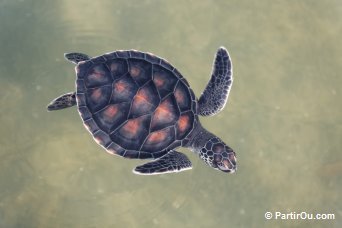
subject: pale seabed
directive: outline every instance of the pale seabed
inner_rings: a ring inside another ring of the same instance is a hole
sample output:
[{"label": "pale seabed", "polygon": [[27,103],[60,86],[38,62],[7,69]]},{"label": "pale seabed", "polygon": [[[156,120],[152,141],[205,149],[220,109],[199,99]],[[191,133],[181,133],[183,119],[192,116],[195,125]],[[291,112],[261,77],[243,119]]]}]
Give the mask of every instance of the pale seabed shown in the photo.
[{"label": "pale seabed", "polygon": [[[0,106],[0,227],[233,227],[342,227],[342,158],[341,154],[342,140],[341,90],[342,80],[342,1],[332,1],[168,1],[49,1],[1,0],[0,5]],[[119,49],[135,49],[151,52],[167,59],[184,74],[198,97],[207,83],[215,50],[222,45],[227,47],[233,60],[235,80],[227,107],[217,117],[201,118],[202,124],[220,137],[238,153],[238,172],[233,175],[218,172],[208,167],[192,153],[182,148],[193,162],[194,169],[182,173],[148,177],[135,175],[130,171],[143,161],[124,159],[108,155],[93,140],[83,126],[75,108],[50,113],[45,110],[48,102],[62,93],[74,90],[74,66],[63,59],[63,52],[79,51],[93,56]],[[266,211],[322,213],[335,213],[335,220],[266,220],[263,215]]]}]

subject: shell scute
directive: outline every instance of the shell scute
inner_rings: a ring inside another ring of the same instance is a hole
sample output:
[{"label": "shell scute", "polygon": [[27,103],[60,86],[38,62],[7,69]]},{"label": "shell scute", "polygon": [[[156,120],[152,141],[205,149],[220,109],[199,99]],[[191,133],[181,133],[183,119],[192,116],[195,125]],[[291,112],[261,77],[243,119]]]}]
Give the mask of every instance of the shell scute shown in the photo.
[{"label": "shell scute", "polygon": [[146,61],[147,61],[153,64],[159,64],[160,60],[158,57],[150,53],[146,53],[146,58],[145,56]]},{"label": "shell scute", "polygon": [[78,109],[82,119],[85,121],[91,118],[92,118],[92,114],[86,106],[79,106]]},{"label": "shell scute", "polygon": [[82,79],[83,79],[86,74],[91,66],[93,66],[93,63],[90,61],[82,61],[84,62],[80,62],[75,68],[75,73],[76,71],[77,78]]},{"label": "shell scute", "polygon": [[178,119],[179,117],[179,112],[176,101],[173,95],[171,93],[169,96],[164,99],[156,109],[152,117],[151,127],[151,131],[155,131],[169,126],[173,126]]},{"label": "shell scute", "polygon": [[87,106],[90,110],[93,113],[98,111],[105,107],[108,103],[112,93],[112,87],[110,86],[103,86],[105,87],[100,87],[93,89],[88,89],[87,93],[86,94],[86,100]]},{"label": "shell scute", "polygon": [[103,57],[105,56],[98,56],[93,58],[92,57],[91,62],[93,62],[93,64],[100,64],[105,62],[107,60]]},{"label": "shell scute", "polygon": [[152,64],[151,64],[144,60],[136,59],[130,59],[128,60],[129,68],[129,73],[132,78],[136,81],[139,86],[141,86],[145,84],[147,82],[152,79]]},{"label": "shell scute", "polygon": [[114,80],[115,80],[124,75],[127,73],[128,73],[128,64],[126,60],[127,59],[123,59],[117,58],[118,59],[114,59],[109,61],[108,60],[106,64],[112,75]]},{"label": "shell scute", "polygon": [[156,89],[152,81],[140,88],[138,92],[136,94],[132,102],[132,104],[129,118],[134,118],[143,115],[150,114],[155,110],[158,105],[160,100],[158,96],[157,95],[156,97],[157,93]]},{"label": "shell scute", "polygon": [[93,134],[93,135],[96,142],[102,146],[106,148],[107,146],[111,144],[112,141],[111,141],[110,137],[106,133],[101,130],[98,131]]},{"label": "shell scute", "polygon": [[167,69],[167,70],[171,70],[171,72],[174,68],[170,63],[163,59],[161,59],[160,65]]},{"label": "shell scute", "polygon": [[125,158],[134,159],[140,158],[139,157],[139,151],[135,150],[127,150],[124,155]]},{"label": "shell scute", "polygon": [[112,82],[112,78],[110,73],[108,69],[105,64],[101,64],[99,65],[95,65],[89,69],[88,73],[84,76],[84,78],[85,86],[88,88],[101,87],[99,86],[110,85]]},{"label": "shell scute", "polygon": [[130,104],[128,103],[121,103],[117,104],[111,104],[102,110],[101,110],[93,115],[94,119],[101,129],[103,129],[105,132],[110,133],[116,130],[119,126],[127,120],[127,117]]},{"label": "shell scute", "polygon": [[194,115],[192,111],[189,111],[182,114],[181,115],[176,124],[176,138],[179,140],[183,138],[191,131],[193,127]]},{"label": "shell scute", "polygon": [[137,91],[139,87],[138,86],[131,77],[127,74],[126,74],[118,80],[113,83],[112,88],[111,103],[131,102]]},{"label": "shell scute", "polygon": [[83,93],[87,90],[86,89],[84,85],[84,80],[82,79],[77,79],[76,82],[76,87],[79,88],[79,92],[82,93]]},{"label": "shell scute", "polygon": [[86,128],[94,135],[96,132],[100,130],[98,126],[95,121],[91,118],[89,119],[84,121],[83,123]]},{"label": "shell scute", "polygon": [[175,132],[173,127],[169,127],[158,131],[151,132],[148,136],[141,150],[154,152],[159,150],[159,148],[165,148],[169,146],[175,139]]},{"label": "shell scute", "polygon": [[174,91],[173,90],[178,80],[177,76],[176,78],[173,73],[158,65],[155,65],[153,68],[153,81],[156,86],[161,97],[162,98],[169,94]]},{"label": "shell scute", "polygon": [[144,59],[145,54],[141,52],[134,50],[130,50],[129,53],[130,53],[130,57],[133,58]]},{"label": "shell scute", "polygon": [[130,119],[123,125],[117,130],[110,135],[112,140],[121,146],[125,149],[130,150],[139,150],[139,149],[149,132],[150,119],[151,119],[150,115],[144,115],[146,116],[137,117],[139,118]]},{"label": "shell scute", "polygon": [[124,149],[120,146],[119,145],[112,141],[112,143],[106,147],[106,150],[110,153],[114,155],[116,155],[123,156],[125,152],[125,149]]},{"label": "shell scute", "polygon": [[180,79],[184,78],[183,77],[181,73],[175,68],[174,68],[172,72]]},{"label": "shell scute", "polygon": [[120,50],[115,52],[116,54],[119,58],[123,58],[127,59],[131,57],[130,56],[129,51]]},{"label": "shell scute", "polygon": [[189,90],[190,89],[186,86],[180,81],[177,85],[174,92],[174,95],[176,99],[178,105],[181,111],[186,111],[190,109],[191,107],[191,98]]},{"label": "shell scute", "polygon": [[76,94],[76,98],[77,104],[79,107],[82,106],[86,106],[86,101],[85,94],[83,93],[78,93],[80,94]]}]

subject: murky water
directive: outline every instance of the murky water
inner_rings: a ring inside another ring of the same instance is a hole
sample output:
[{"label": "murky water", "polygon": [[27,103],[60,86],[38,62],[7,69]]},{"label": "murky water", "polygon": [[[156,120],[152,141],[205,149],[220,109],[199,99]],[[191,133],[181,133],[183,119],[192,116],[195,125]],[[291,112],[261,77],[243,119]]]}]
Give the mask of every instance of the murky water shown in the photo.
[{"label": "murky water", "polygon": [[[342,227],[342,158],[341,154],[342,140],[341,90],[342,80],[342,1],[325,1],[188,1],[83,1],[1,0],[0,5],[0,106],[0,227],[242,227]],[[237,151],[239,168],[236,174],[230,175],[210,169],[192,153],[182,148],[193,162],[194,169],[182,173],[148,177],[135,175],[130,171],[142,161],[110,157],[93,140],[83,126],[75,108],[49,113],[45,110],[48,102],[59,95],[74,90],[74,78],[73,65],[63,59],[63,53],[77,51],[93,56],[118,49],[135,49],[152,52],[167,59],[182,72],[198,95],[202,92],[210,74],[214,53],[221,44],[227,47],[233,60],[235,80],[228,105],[218,116],[202,119],[203,125],[223,139]],[[265,211],[324,213],[335,213],[335,220],[265,220]]]}]

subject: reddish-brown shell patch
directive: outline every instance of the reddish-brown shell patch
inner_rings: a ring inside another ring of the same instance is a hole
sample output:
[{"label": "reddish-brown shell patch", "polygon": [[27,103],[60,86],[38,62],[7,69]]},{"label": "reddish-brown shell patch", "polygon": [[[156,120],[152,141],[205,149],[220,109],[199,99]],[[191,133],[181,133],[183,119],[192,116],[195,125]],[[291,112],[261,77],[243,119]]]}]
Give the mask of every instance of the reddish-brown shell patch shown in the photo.
[{"label": "reddish-brown shell patch", "polygon": [[181,111],[185,111],[190,109],[191,102],[190,93],[189,95],[189,90],[183,83],[179,82],[174,92],[174,95]]},{"label": "reddish-brown shell patch", "polygon": [[156,131],[151,133],[146,141],[146,144],[154,144],[159,143],[165,140],[167,136],[167,133],[169,133],[165,130],[159,130],[161,131]]},{"label": "reddish-brown shell patch", "polygon": [[174,129],[173,127],[169,127],[158,131],[151,132],[147,138],[142,148],[143,150],[148,151],[158,151],[158,148],[165,148],[171,144],[175,139]]},{"label": "reddish-brown shell patch", "polygon": [[179,113],[176,102],[175,101],[172,95],[170,95],[163,101],[160,104],[156,109],[153,115],[151,125],[151,131],[153,131],[161,129],[174,124],[178,118],[179,117]]},{"label": "reddish-brown shell patch", "polygon": [[105,119],[110,120],[114,118],[118,112],[118,106],[116,105],[110,105],[104,110],[103,114],[105,115],[103,115]]},{"label": "reddish-brown shell patch", "polygon": [[111,104],[102,110],[101,110],[93,115],[94,120],[96,121],[100,128],[104,130],[105,132],[110,133],[113,131],[123,123],[127,118],[128,113],[129,109],[129,103],[120,103],[118,104]]},{"label": "reddish-brown shell patch", "polygon": [[190,119],[188,115],[184,115],[180,116],[180,117],[177,124],[178,124],[178,126],[179,132],[183,132],[188,128]]},{"label": "reddish-brown shell patch", "polygon": [[86,101],[87,105],[92,112],[94,112],[98,111],[103,108],[107,105],[109,100],[111,96],[112,91],[111,86],[104,86],[102,87],[101,87],[93,89],[88,89],[87,92],[86,97]]},{"label": "reddish-brown shell patch", "polygon": [[152,82],[147,84],[138,91],[133,100],[131,110],[130,118],[132,118],[143,115],[147,114],[151,114],[155,109],[157,106],[159,102],[159,97],[157,96],[157,92],[153,83]]},{"label": "reddish-brown shell patch", "polygon": [[176,131],[177,139],[181,139],[183,138],[192,130],[194,118],[193,112],[189,111],[181,115],[178,120],[176,124]]},{"label": "reddish-brown shell patch", "polygon": [[131,102],[136,93],[138,89],[138,87],[134,81],[129,75],[125,75],[118,80],[113,83],[113,89],[111,99],[111,103],[130,102]]},{"label": "reddish-brown shell patch", "polygon": [[165,84],[165,80],[162,78],[158,76],[160,75],[155,75],[155,76],[153,80],[157,88],[162,88]]},{"label": "reddish-brown shell patch", "polygon": [[152,64],[149,63],[144,60],[138,59],[129,59],[128,61],[129,69],[129,73],[131,76],[140,86],[152,79]]},{"label": "reddish-brown shell patch", "polygon": [[102,65],[96,65],[92,68],[89,71],[87,75],[85,75],[84,79],[86,87],[90,88],[95,87],[103,86],[105,85],[109,85],[112,83],[112,79],[111,75],[109,71],[104,64],[100,64]]},{"label": "reddish-brown shell patch", "polygon": [[173,92],[175,86],[178,80],[178,79],[173,73],[158,65],[155,65],[153,69],[153,81],[156,86],[159,93],[162,98]]},{"label": "reddish-brown shell patch", "polygon": [[120,81],[115,84],[114,85],[114,90],[115,90],[119,93],[121,93],[126,90],[128,86],[127,83],[122,82],[124,81]]},{"label": "reddish-brown shell patch", "polygon": [[137,119],[132,119],[127,121],[127,123],[123,126],[121,131],[128,137],[126,138],[130,138],[132,139],[137,137],[137,133],[138,133],[140,129],[139,130],[142,120],[143,119],[135,118]]},{"label": "reddish-brown shell patch", "polygon": [[136,66],[132,66],[131,68],[130,66],[130,71],[129,71],[131,76],[134,78],[136,78],[140,75],[141,71],[141,69],[140,69]]},{"label": "reddish-brown shell patch", "polygon": [[101,98],[102,94],[101,88],[99,88],[92,90],[90,93],[90,97],[93,102],[96,102]]},{"label": "reddish-brown shell patch", "polygon": [[122,76],[128,72],[128,65],[126,60],[124,59],[115,59],[107,62],[107,65],[110,70],[111,73],[114,78],[115,79],[116,79]]},{"label": "reddish-brown shell patch", "polygon": [[122,146],[123,148],[131,150],[138,150],[147,136],[150,122],[150,118],[149,114],[144,116],[138,117],[139,118],[130,119],[121,127],[116,131],[111,134],[111,136],[112,140]]}]

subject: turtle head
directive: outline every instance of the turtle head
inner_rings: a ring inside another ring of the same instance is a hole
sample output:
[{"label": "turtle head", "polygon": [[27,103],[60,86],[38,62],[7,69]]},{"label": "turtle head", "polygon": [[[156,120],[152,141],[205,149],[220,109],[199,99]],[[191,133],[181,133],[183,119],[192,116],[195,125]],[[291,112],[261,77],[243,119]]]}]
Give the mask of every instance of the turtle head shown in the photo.
[{"label": "turtle head", "polygon": [[235,152],[220,139],[218,137],[214,137],[214,138],[209,139],[201,149],[199,154],[202,159],[210,166],[215,169],[228,173],[233,173],[235,172],[237,168],[236,161],[237,161]]},{"label": "turtle head", "polygon": [[195,136],[188,145],[189,149],[190,149],[199,155],[202,160],[208,165],[214,169],[222,171],[226,173],[234,173],[237,168],[237,161],[235,152],[220,139],[220,138],[209,132],[205,129],[201,127],[197,127],[199,128],[195,130]]}]

